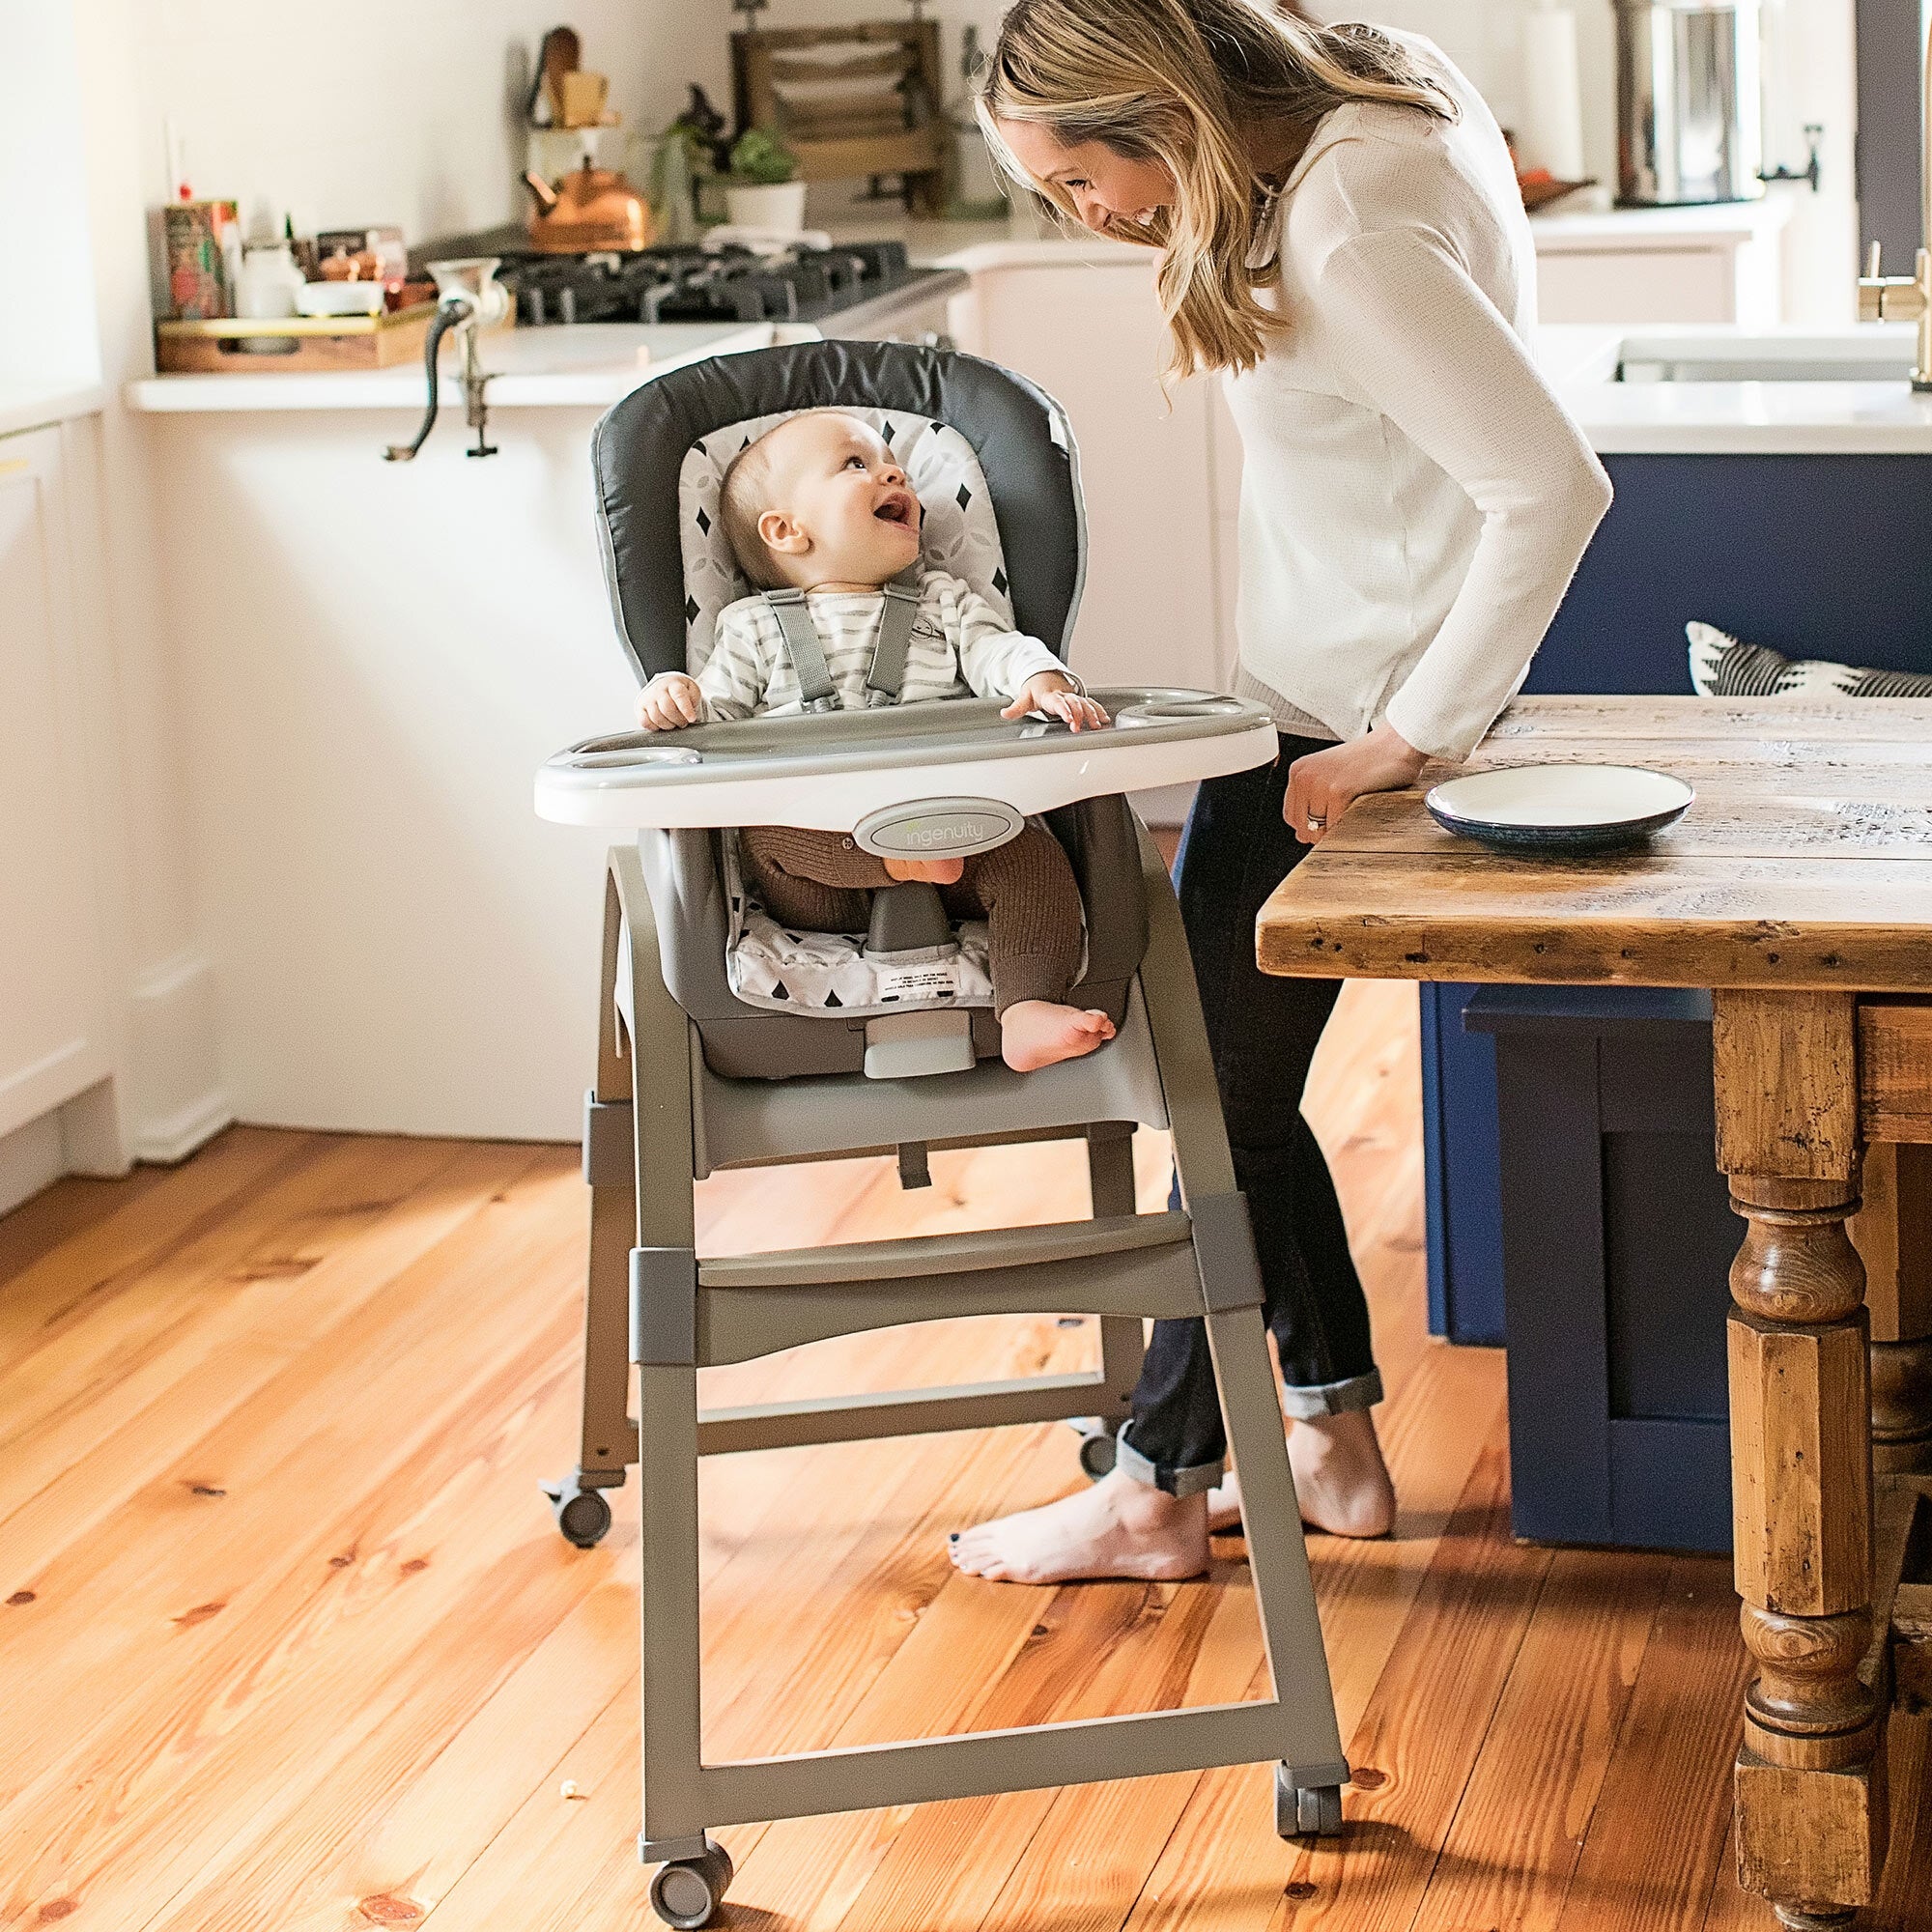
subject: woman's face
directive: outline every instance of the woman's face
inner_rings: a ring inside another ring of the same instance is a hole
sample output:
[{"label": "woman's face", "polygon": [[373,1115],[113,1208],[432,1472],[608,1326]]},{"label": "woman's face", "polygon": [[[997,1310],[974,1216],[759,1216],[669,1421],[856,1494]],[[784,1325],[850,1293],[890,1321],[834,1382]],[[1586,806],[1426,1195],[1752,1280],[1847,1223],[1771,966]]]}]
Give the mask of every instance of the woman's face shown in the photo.
[{"label": "woman's face", "polygon": [[1167,169],[1155,161],[1125,158],[1097,141],[1065,147],[1049,130],[1035,123],[999,121],[996,128],[1011,156],[1037,181],[1057,185],[1067,194],[1082,224],[1104,234],[1116,220],[1143,224],[1174,199],[1175,184]]}]

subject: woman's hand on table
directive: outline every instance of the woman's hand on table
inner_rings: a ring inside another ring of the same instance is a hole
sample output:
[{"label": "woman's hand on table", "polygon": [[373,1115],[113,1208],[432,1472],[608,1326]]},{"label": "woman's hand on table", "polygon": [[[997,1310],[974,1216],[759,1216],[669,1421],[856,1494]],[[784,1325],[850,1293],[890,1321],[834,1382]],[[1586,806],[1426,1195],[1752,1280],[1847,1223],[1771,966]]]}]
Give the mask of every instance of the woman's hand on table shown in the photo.
[{"label": "woman's hand on table", "polygon": [[1065,721],[1073,731],[1103,728],[1111,723],[1106,709],[1088,696],[1064,673],[1043,670],[1029,678],[1001,715],[1004,719],[1016,720],[1037,712]]},{"label": "woman's hand on table", "polygon": [[668,672],[653,677],[639,693],[638,710],[640,728],[656,731],[674,730],[698,723],[702,720],[704,700],[698,683],[684,672]]},{"label": "woman's hand on table", "polygon": [[1283,808],[1284,820],[1304,843],[1319,843],[1356,797],[1371,792],[1399,789],[1413,783],[1427,762],[1427,754],[1406,743],[1385,721],[1361,739],[1341,743],[1296,759],[1291,767]]}]

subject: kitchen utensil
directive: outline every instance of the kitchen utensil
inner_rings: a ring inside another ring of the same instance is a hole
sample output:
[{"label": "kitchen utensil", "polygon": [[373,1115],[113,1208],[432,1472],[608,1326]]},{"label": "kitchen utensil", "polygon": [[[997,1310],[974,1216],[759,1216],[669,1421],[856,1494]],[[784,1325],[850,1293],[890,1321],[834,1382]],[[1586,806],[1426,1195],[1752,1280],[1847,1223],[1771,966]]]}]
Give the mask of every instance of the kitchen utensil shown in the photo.
[{"label": "kitchen utensil", "polygon": [[587,128],[602,125],[609,89],[609,76],[582,70],[574,70],[557,76],[555,90],[559,120],[564,128]]},{"label": "kitchen utensil", "polygon": [[581,43],[574,30],[565,25],[549,30],[541,43],[531,89],[526,104],[526,117],[531,127],[551,127],[558,118],[561,75],[577,69],[581,58]]},{"label": "kitchen utensil", "polygon": [[1505,768],[1463,776],[1434,787],[1424,800],[1432,816],[1447,831],[1506,851],[1540,852],[1555,856],[1612,851],[1636,844],[1680,818],[1695,797],[1691,786],[1671,775],[1637,767],[1596,764],[1548,764]]},{"label": "kitchen utensil", "polygon": [[536,204],[526,225],[531,246],[544,253],[604,250],[626,251],[645,248],[654,238],[655,220],[649,205],[623,175],[608,169],[579,168],[564,176],[554,187],[533,171],[524,177]]},{"label": "kitchen utensil", "polygon": [[1617,0],[1619,200],[1625,206],[1701,204],[1748,200],[1762,197],[1761,51],[1759,0]]},{"label": "kitchen utensil", "polygon": [[418,432],[410,443],[385,445],[384,459],[393,462],[412,462],[435,427],[440,408],[439,352],[443,335],[454,331],[466,402],[466,420],[477,436],[467,456],[483,459],[498,452],[487,440],[487,406],[485,387],[490,373],[483,368],[478,350],[479,332],[514,321],[511,292],[495,278],[500,259],[489,255],[432,261],[427,265],[438,289],[438,301],[423,341],[427,407]]}]

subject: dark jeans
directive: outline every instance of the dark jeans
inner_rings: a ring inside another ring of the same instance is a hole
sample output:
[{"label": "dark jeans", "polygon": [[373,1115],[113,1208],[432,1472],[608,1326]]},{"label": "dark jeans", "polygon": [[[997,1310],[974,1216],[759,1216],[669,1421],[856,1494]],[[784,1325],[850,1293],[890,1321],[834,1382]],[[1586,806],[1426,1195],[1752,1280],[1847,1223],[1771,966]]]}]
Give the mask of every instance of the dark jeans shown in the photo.
[{"label": "dark jeans", "polygon": [[[1176,880],[1239,1187],[1247,1197],[1263,1278],[1265,1321],[1278,1345],[1289,1415],[1310,1417],[1367,1407],[1381,1399],[1365,1297],[1350,1254],[1342,1213],[1322,1152],[1300,1113],[1300,1100],[1317,1044],[1340,991],[1340,981],[1264,976],[1255,962],[1255,925],[1260,909],[1276,885],[1308,852],[1282,819],[1289,765],[1321,744],[1283,734],[1276,764],[1203,782],[1179,845]],[[1204,1324],[1198,1320],[1157,1321],[1122,1442],[1121,1467],[1177,1495],[1210,1488],[1222,1468],[1227,1440]]]}]

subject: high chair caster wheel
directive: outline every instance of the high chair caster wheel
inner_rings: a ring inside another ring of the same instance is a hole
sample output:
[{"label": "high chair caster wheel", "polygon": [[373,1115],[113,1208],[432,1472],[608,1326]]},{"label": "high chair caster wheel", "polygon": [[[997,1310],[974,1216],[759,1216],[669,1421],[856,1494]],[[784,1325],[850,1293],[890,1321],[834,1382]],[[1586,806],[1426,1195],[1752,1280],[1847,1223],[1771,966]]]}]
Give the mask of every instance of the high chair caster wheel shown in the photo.
[{"label": "high chair caster wheel", "polygon": [[651,1880],[649,1894],[653,1910],[666,1924],[689,1932],[707,1925],[722,1903],[735,1869],[724,1846],[707,1837],[707,1850],[697,1859],[668,1863],[660,1867]]},{"label": "high chair caster wheel", "polygon": [[1343,1829],[1341,1786],[1296,1787],[1290,1782],[1286,1765],[1277,1766],[1275,1784],[1276,1830],[1280,1838],[1339,1836]]},{"label": "high chair caster wheel", "polygon": [[541,1485],[544,1492],[549,1496],[559,1530],[567,1542],[580,1548],[591,1548],[610,1531],[612,1520],[611,1508],[600,1491],[581,1489],[574,1478]]},{"label": "high chair caster wheel", "polygon": [[1090,1481],[1097,1482],[1112,1471],[1116,1464],[1118,1428],[1096,1418],[1074,1418],[1070,1424],[1082,1436],[1078,1457],[1080,1467]]}]

